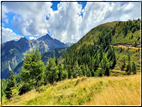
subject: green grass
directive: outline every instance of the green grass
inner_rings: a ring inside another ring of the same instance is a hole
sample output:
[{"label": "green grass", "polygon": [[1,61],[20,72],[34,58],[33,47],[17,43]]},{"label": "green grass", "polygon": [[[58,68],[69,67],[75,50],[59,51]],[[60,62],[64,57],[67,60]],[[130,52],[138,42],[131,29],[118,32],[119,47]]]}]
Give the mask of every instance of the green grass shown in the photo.
[{"label": "green grass", "polygon": [[10,100],[3,98],[2,103],[4,105],[140,105],[140,74],[136,74],[138,75],[122,76],[98,77],[88,77],[90,78],[84,77],[73,79],[69,79],[59,82],[55,83],[55,85],[53,86],[49,84],[45,86],[40,87],[39,91],[35,91],[33,90],[27,93],[20,96],[15,97]]}]

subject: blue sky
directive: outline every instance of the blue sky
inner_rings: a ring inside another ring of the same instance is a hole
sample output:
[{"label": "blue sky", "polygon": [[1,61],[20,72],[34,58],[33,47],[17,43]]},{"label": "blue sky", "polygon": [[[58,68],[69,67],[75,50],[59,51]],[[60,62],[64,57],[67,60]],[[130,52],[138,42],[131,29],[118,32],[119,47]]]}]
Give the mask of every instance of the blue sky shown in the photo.
[{"label": "blue sky", "polygon": [[57,9],[57,5],[61,2],[51,2],[53,3],[51,7],[55,12]]},{"label": "blue sky", "polygon": [[44,2],[2,2],[2,42],[4,42],[12,40],[17,40],[21,37],[25,37],[29,39],[35,39],[44,35],[48,33],[49,34],[54,38],[55,38],[65,43],[68,42],[76,42],[80,39],[89,31],[94,27],[98,25],[106,22],[117,21],[117,20],[121,21],[140,18],[140,2]]}]

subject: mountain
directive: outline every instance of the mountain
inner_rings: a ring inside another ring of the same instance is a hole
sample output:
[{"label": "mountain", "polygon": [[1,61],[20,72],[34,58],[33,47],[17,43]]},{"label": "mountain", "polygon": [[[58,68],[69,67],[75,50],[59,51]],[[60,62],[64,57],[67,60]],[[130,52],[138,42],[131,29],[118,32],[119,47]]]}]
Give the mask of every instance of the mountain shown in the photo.
[{"label": "mountain", "polygon": [[[10,72],[17,64],[21,62],[24,57],[23,53],[25,49],[25,47],[23,48],[18,44],[21,42],[18,42],[21,41],[21,39],[18,41],[17,42],[13,41],[10,41],[3,44],[2,45],[2,78],[6,78],[9,77],[10,73]],[[22,39],[22,43],[23,42],[26,46],[27,44],[25,39]]]},{"label": "mountain", "polygon": [[[42,53],[41,58],[41,59],[44,63],[46,65],[50,57],[51,58],[56,58],[54,57],[58,58],[69,48],[67,47],[60,47],[56,48],[50,52],[48,52]],[[13,70],[16,74],[20,73],[21,70],[23,65],[23,61],[19,63]]]},{"label": "mountain", "polygon": [[60,48],[55,48],[54,50],[50,52],[46,52],[42,54],[42,58],[41,59],[44,63],[46,65],[50,57],[51,58],[56,58],[54,57],[58,58],[69,48],[67,47],[58,47]]},{"label": "mountain", "polygon": [[73,45],[75,43],[69,43],[71,42],[65,44],[67,45],[65,46],[69,47]]},{"label": "mountain", "polygon": [[24,56],[25,58],[26,53],[33,49],[38,48],[41,53],[50,52],[56,48],[59,47],[66,47],[66,44],[63,43],[56,39],[50,38],[52,37],[47,34],[35,40],[28,40],[24,37],[21,38],[17,41],[10,41],[2,44],[2,78],[8,78],[10,74],[10,71],[16,67],[22,60],[23,62]]},{"label": "mountain", "polygon": [[[64,65],[68,66],[68,71],[72,70],[72,72],[75,72],[71,69],[77,64],[82,68],[85,66],[87,66],[92,74],[88,74],[89,76],[92,75],[92,76],[97,75],[103,75],[99,73],[104,73],[101,71],[109,71],[108,69],[110,67],[110,72],[117,71],[124,71],[128,72],[131,68],[130,69],[127,67],[134,67],[136,64],[137,71],[140,71],[140,24],[140,20],[130,20],[128,21],[116,21],[103,24],[96,27],[92,29],[83,37],[76,43],[74,44],[69,48],[67,50],[61,57],[64,59]],[[107,72],[108,74],[104,74],[106,75],[110,75],[109,74],[109,72]],[[71,75],[73,74],[68,74]]]},{"label": "mountain", "polygon": [[47,34],[43,36],[42,37],[35,40],[30,41],[29,44],[32,50],[33,49],[37,47],[38,47],[40,52],[43,53],[48,51],[49,52],[58,47],[66,47],[66,45],[58,40],[56,39],[51,38],[51,36],[50,36]]}]

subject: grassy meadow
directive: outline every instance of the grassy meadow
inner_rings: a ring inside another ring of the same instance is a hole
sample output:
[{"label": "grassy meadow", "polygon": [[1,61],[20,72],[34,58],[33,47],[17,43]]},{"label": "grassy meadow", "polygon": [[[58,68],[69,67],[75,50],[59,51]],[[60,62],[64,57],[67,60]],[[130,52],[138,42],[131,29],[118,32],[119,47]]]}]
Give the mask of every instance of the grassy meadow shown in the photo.
[{"label": "grassy meadow", "polygon": [[49,84],[45,86],[40,87],[37,91],[33,90],[26,93],[20,96],[15,96],[8,100],[5,98],[2,99],[2,105],[140,105],[141,103],[141,92],[141,88],[140,90],[141,82],[140,73],[135,75],[119,76],[112,76],[106,77],[108,76],[102,77],[80,77],[73,79],[68,79],[58,82],[55,83],[54,86]]}]

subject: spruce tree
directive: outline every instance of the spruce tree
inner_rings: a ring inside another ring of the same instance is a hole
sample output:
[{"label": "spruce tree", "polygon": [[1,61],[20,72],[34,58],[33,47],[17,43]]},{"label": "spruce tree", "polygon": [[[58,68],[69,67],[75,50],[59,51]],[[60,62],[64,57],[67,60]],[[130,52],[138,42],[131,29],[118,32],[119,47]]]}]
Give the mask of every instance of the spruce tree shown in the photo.
[{"label": "spruce tree", "polygon": [[110,68],[110,67],[107,59],[105,55],[104,55],[102,60],[100,64],[100,67],[103,69],[101,71],[105,70],[104,71],[104,75],[109,76],[110,74],[110,70],[109,72]]},{"label": "spruce tree", "polygon": [[58,66],[59,71],[58,78],[59,76],[58,80],[61,81],[63,78],[63,67],[60,63]]},{"label": "spruce tree", "polygon": [[58,72],[59,74],[58,66],[56,66],[56,64],[55,59],[51,59],[50,57],[49,62],[49,63],[46,68],[46,69],[48,73],[48,77],[47,77],[49,82],[54,85],[54,82],[58,80]]},{"label": "spruce tree", "polygon": [[11,71],[11,75],[8,80],[7,83],[7,85],[5,91],[6,96],[9,100],[12,96],[12,91],[15,87],[16,85],[16,81],[14,76],[14,72],[12,71]]},{"label": "spruce tree", "polygon": [[68,77],[68,73],[66,69],[64,70],[63,71],[63,79],[67,79]]},{"label": "spruce tree", "polygon": [[128,75],[131,73],[131,66],[130,62],[131,60],[129,52],[128,55],[128,63],[126,71]]},{"label": "spruce tree", "polygon": [[121,68],[121,71],[123,71],[126,65],[125,60],[125,55],[123,58],[123,64]]},{"label": "spruce tree", "polygon": [[136,74],[136,65],[134,61],[132,64],[132,70],[133,74]]},{"label": "spruce tree", "polygon": [[43,76],[44,68],[44,64],[41,59],[41,55],[38,49],[34,50],[32,50],[29,54],[28,52],[24,61],[21,73],[21,77],[23,82],[31,84],[29,85],[34,87],[32,88],[36,88],[35,89],[43,83]]},{"label": "spruce tree", "polygon": [[92,76],[91,73],[90,68],[89,70],[87,63],[86,66],[86,75],[87,77],[91,77]]},{"label": "spruce tree", "polygon": [[86,76],[86,68],[84,63],[82,66],[82,71],[84,76]]}]

